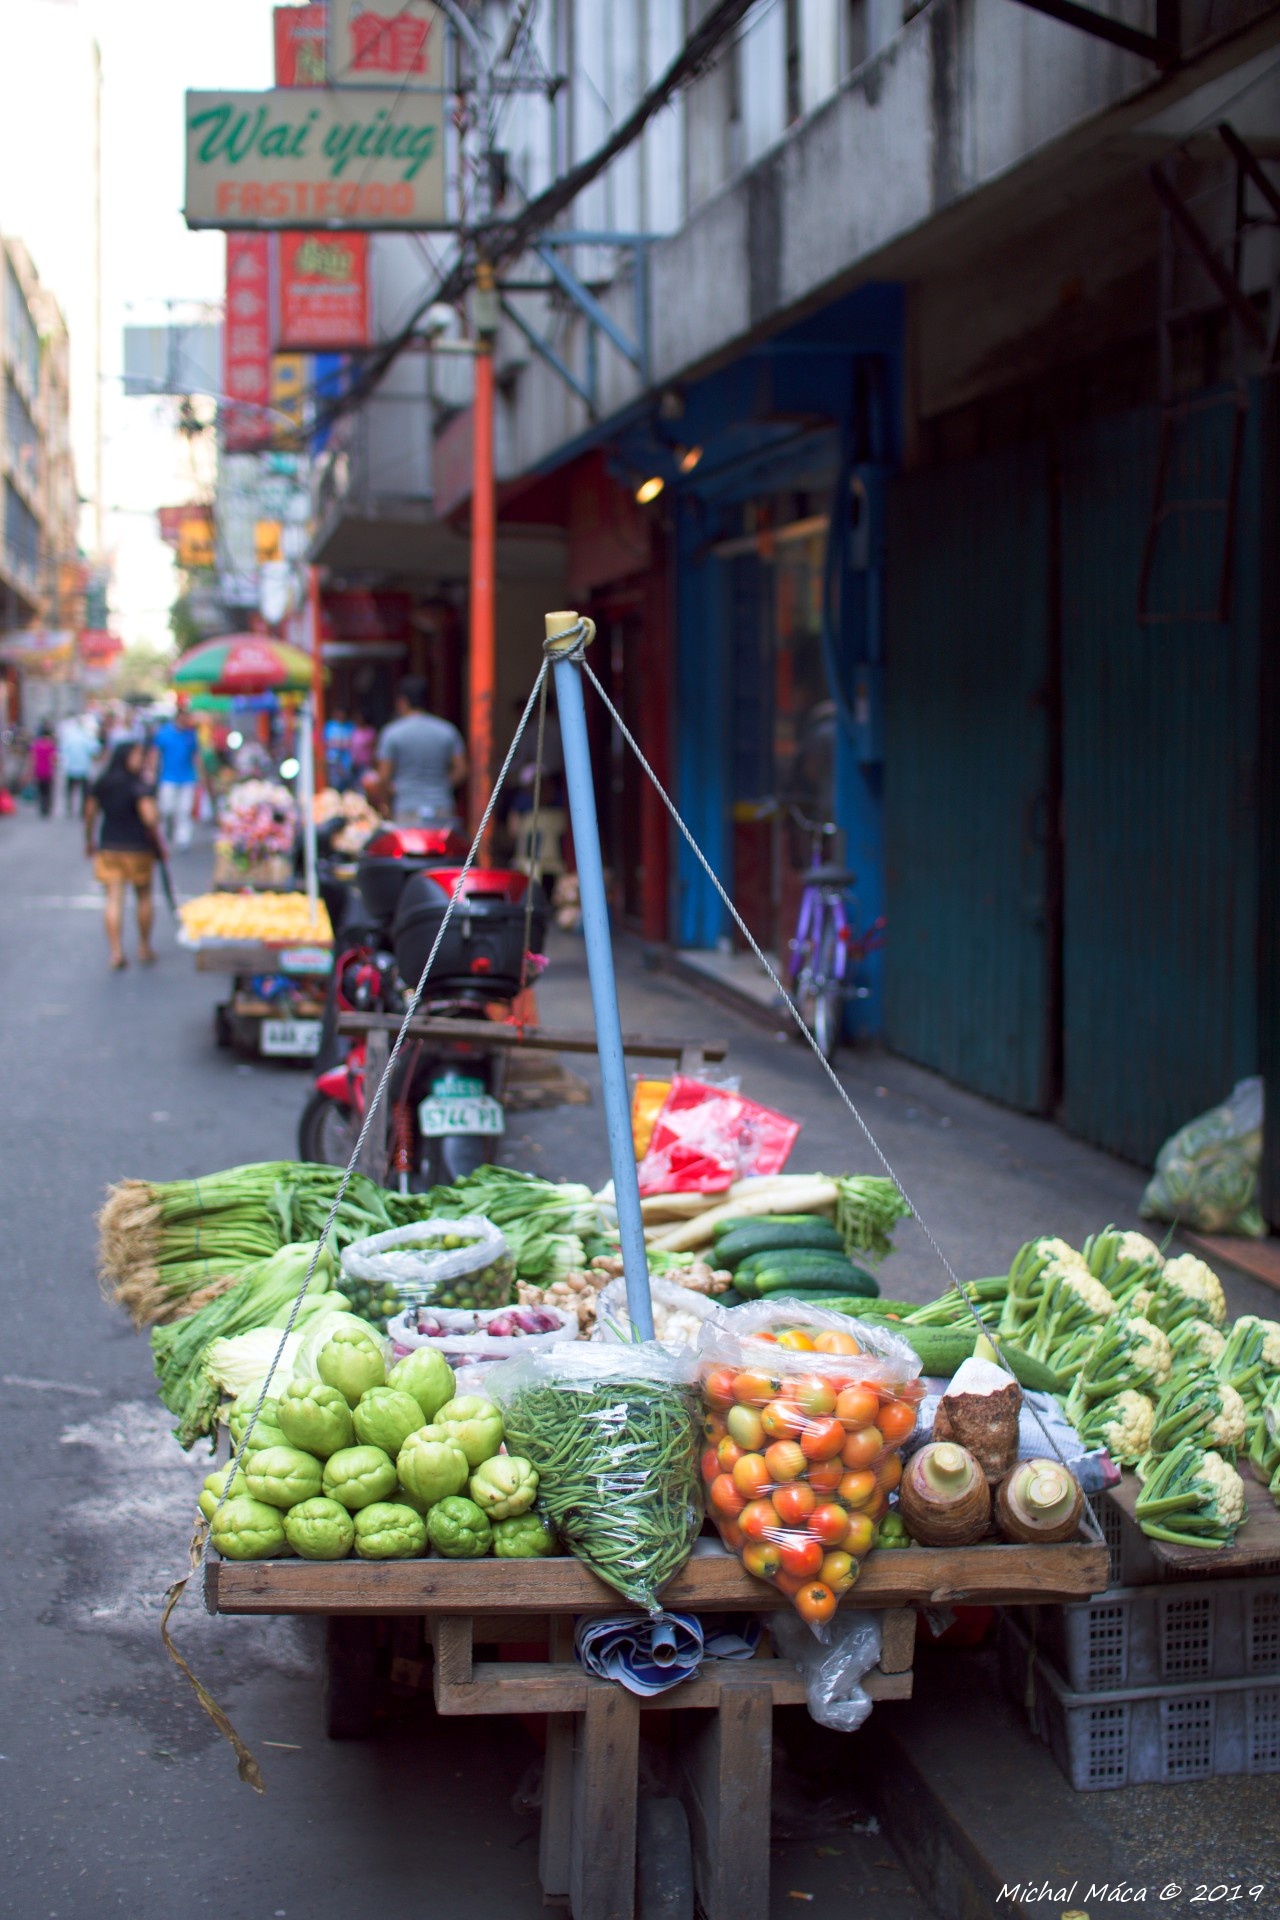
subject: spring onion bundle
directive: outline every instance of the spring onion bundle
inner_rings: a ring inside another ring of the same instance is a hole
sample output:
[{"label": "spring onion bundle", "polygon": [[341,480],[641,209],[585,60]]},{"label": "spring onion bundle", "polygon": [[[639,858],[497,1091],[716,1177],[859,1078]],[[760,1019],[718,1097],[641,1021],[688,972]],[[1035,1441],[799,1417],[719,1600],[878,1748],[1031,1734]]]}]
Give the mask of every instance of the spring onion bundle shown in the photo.
[{"label": "spring onion bundle", "polygon": [[539,1476],[539,1501],[552,1525],[574,1554],[633,1605],[656,1612],[661,1590],[686,1562],[703,1519],[698,1477],[697,1397],[682,1364],[655,1346],[562,1348],[522,1357],[493,1369],[487,1384],[503,1405],[507,1446],[534,1466]]}]

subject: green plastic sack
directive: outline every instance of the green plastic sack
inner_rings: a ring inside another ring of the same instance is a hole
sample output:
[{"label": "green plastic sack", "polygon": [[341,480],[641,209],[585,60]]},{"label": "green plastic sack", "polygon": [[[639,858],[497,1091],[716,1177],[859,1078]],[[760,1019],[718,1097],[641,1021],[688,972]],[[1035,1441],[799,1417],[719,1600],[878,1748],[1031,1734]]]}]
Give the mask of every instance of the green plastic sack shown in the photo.
[{"label": "green plastic sack", "polygon": [[1263,1081],[1255,1076],[1238,1083],[1227,1100],[1186,1124],[1161,1147],[1139,1210],[1143,1217],[1171,1222],[1203,1233],[1232,1233],[1255,1238],[1266,1238],[1267,1228],[1256,1201],[1262,1147]]}]

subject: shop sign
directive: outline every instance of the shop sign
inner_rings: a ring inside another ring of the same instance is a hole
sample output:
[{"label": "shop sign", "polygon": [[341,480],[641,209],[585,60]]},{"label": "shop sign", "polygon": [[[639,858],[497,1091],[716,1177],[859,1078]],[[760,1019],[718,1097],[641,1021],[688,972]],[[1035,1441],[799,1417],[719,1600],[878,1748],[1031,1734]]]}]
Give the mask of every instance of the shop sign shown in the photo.
[{"label": "shop sign", "polygon": [[307,229],[322,226],[401,230],[446,225],[442,95],[412,90],[389,97],[377,89],[308,90],[283,88],[265,92],[192,92],[186,96],[186,218],[189,226],[234,229]]},{"label": "shop sign", "polygon": [[81,660],[84,664],[96,667],[103,667],[123,652],[123,642],[108,630],[90,630],[82,630],[78,636],[78,648]]},{"label": "shop sign", "polygon": [[366,347],[370,341],[368,238],[365,233],[285,232],[278,237],[278,291],[276,347],[285,350],[314,351],[351,350]]},{"label": "shop sign", "polygon": [[222,420],[224,448],[229,452],[253,452],[268,444],[273,434],[269,414],[271,382],[269,239],[265,236],[229,234],[226,243],[226,300],[223,333],[224,358]]},{"label": "shop sign", "polygon": [[444,87],[445,20],[438,7],[423,0],[329,0],[329,25],[327,57],[329,83],[336,87],[368,86],[434,88]]},{"label": "shop sign", "polygon": [[160,539],[166,544],[176,549],[179,543],[180,525],[190,510],[186,507],[178,506],[157,508],[157,522]]},{"label": "shop sign", "polygon": [[275,69],[274,78],[277,86],[290,88],[323,86],[325,82],[325,6],[320,3],[300,6],[277,6],[273,12]]},{"label": "shop sign", "polygon": [[255,557],[259,565],[278,563],[282,558],[282,526],[277,520],[258,520],[254,527],[254,541]]},{"label": "shop sign", "polygon": [[69,630],[28,629],[9,633],[0,640],[0,660],[38,672],[69,664],[73,655],[74,633]]},{"label": "shop sign", "polygon": [[347,589],[322,591],[320,600],[322,637],[324,641],[367,642],[402,638],[409,633],[412,604],[410,594],[394,590]]},{"label": "shop sign", "polygon": [[192,571],[212,569],[216,563],[216,547],[213,523],[207,512],[203,511],[183,518],[179,526],[177,556],[179,567]]}]

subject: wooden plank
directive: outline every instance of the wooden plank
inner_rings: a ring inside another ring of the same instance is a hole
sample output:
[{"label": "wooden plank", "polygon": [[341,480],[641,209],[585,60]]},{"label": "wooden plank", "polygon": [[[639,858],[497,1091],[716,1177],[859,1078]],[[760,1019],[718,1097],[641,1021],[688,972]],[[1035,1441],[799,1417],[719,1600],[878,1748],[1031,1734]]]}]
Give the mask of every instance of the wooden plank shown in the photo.
[{"label": "wooden plank", "polygon": [[[392,1104],[389,1090],[384,1093],[357,1159],[356,1168],[380,1186],[384,1183],[387,1173]],[[370,1031],[367,1038],[364,1085],[367,1100],[371,1100],[386,1068],[390,1050],[389,1032],[385,1030]]]},{"label": "wooden plank", "polygon": [[434,1615],[429,1621],[434,1658],[434,1683],[438,1706],[440,1691],[446,1688],[469,1687],[473,1680],[472,1618],[467,1615]]},{"label": "wooden plank", "polygon": [[773,1698],[767,1686],[739,1688],[722,1696],[719,1712],[681,1726],[677,1765],[692,1838],[696,1895],[705,1920],[767,1920],[769,1909],[769,1868]]},{"label": "wooden plank", "polygon": [[[522,1029],[511,1023],[467,1020],[418,1015],[408,1024],[408,1038],[444,1037],[482,1042],[489,1046],[591,1054],[599,1051],[595,1029],[570,1030]],[[627,1035],[623,1039],[624,1054],[678,1060],[694,1044],[704,1061],[721,1061],[729,1051],[727,1041],[707,1040],[692,1043],[683,1037]],[[365,1034],[400,1031],[400,1015],[366,1012],[342,1012],[337,1019],[340,1034]]]},{"label": "wooden plank", "polygon": [[1215,1268],[1226,1265],[1280,1292],[1280,1237],[1272,1236],[1260,1241],[1234,1235],[1203,1235],[1179,1228],[1180,1235],[1191,1247]]},{"label": "wooden plank", "polygon": [[[475,1662],[466,1682],[444,1682],[437,1664],[435,1684],[436,1708],[443,1717],[525,1714],[570,1715],[583,1712],[593,1691],[613,1688],[617,1683],[585,1673],[575,1662]],[[695,1678],[640,1703],[641,1709],[662,1708],[666,1710],[715,1709],[730,1695],[744,1689],[767,1687],[775,1705],[804,1705],[805,1687],[792,1663],[766,1659],[745,1662],[706,1660]],[[911,1670],[888,1673],[875,1668],[864,1681],[869,1694],[880,1701],[911,1698]]]},{"label": "wooden plank", "polygon": [[[619,1595],[570,1556],[534,1561],[454,1561],[435,1559],[389,1562],[222,1562],[211,1558],[206,1571],[206,1603],[212,1611],[235,1613],[435,1613],[499,1614],[535,1611],[547,1614],[615,1612]],[[868,1557],[846,1605],[895,1608],[949,1602],[1027,1604],[1089,1597],[1109,1585],[1108,1554],[1103,1545],[1082,1541],[1050,1546],[984,1544],[970,1548],[877,1550]],[[761,1612],[790,1604],[777,1590],[752,1579],[733,1556],[708,1540],[663,1591],[663,1604],[673,1608]]]},{"label": "wooden plank", "polygon": [[879,1665],[880,1671],[888,1676],[909,1672],[912,1666],[916,1631],[916,1615],[914,1609],[886,1609],[881,1619],[882,1643]]},{"label": "wooden plank", "polygon": [[[547,1715],[539,1851],[539,1875],[544,1895],[555,1900],[568,1896],[573,1789],[575,1720],[571,1714],[553,1713]],[[574,1630],[572,1618],[560,1617],[549,1621],[549,1657],[552,1662],[567,1663],[573,1656]]]},{"label": "wooden plank", "polygon": [[223,973],[251,975],[279,971],[281,953],[302,948],[316,949],[331,953],[331,944],[322,940],[298,938],[273,945],[252,942],[200,947],[194,950],[195,970],[200,973]]},{"label": "wooden plank", "polygon": [[574,1920],[633,1920],[635,1885],[635,1845],[639,1726],[638,1699],[620,1687],[605,1685],[591,1692],[575,1733],[569,1865],[569,1905]]},{"label": "wooden plank", "polygon": [[[1237,1534],[1235,1545],[1216,1550],[1176,1546],[1149,1539],[1146,1543],[1157,1560],[1177,1574],[1204,1578],[1226,1575],[1280,1571],[1280,1514],[1266,1487],[1257,1482],[1247,1464],[1240,1469],[1245,1489],[1248,1519]],[[1110,1490],[1110,1497],[1136,1526],[1136,1501],[1141,1488],[1135,1474],[1126,1470],[1120,1485]]]}]

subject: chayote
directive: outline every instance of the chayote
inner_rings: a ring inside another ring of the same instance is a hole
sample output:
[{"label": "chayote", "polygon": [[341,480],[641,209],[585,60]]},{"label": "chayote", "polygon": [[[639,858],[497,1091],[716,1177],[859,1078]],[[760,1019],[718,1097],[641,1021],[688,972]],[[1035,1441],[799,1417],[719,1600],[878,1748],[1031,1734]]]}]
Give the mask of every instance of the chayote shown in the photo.
[{"label": "chayote", "polygon": [[416,1557],[426,1553],[427,1531],[423,1518],[408,1505],[397,1502],[378,1502],[365,1507],[355,1517],[355,1551],[360,1558],[383,1559]]},{"label": "chayote", "polygon": [[356,1436],[361,1443],[379,1446],[394,1459],[409,1436],[424,1426],[420,1403],[411,1395],[387,1385],[373,1388],[363,1394],[354,1411],[353,1418]]},{"label": "chayote", "polygon": [[400,1482],[412,1498],[427,1508],[450,1496],[457,1495],[466,1484],[468,1476],[468,1463],[462,1448],[441,1431],[425,1426],[409,1436],[399,1452],[396,1467]]},{"label": "chayote", "polygon": [[466,1498],[448,1497],[433,1505],[426,1519],[426,1531],[432,1546],[443,1556],[453,1558],[481,1558],[491,1550],[493,1530],[488,1519],[476,1503]]},{"label": "chayote", "polygon": [[[275,1396],[264,1398],[247,1445],[250,1450],[290,1444],[278,1422],[278,1402]],[[227,1421],[236,1450],[240,1449],[252,1415],[257,1404],[259,1389],[251,1389],[233,1402],[227,1414]]]},{"label": "chayote", "polygon": [[300,1502],[284,1515],[284,1532],[289,1545],[298,1556],[309,1560],[328,1561],[346,1558],[355,1542],[355,1528],[351,1515],[344,1506],[332,1498],[316,1497]]},{"label": "chayote", "polygon": [[454,1374],[442,1353],[432,1347],[422,1347],[414,1350],[395,1364],[388,1375],[388,1385],[413,1397],[421,1408],[423,1423],[431,1423],[442,1406],[453,1398],[455,1390]]},{"label": "chayote", "polygon": [[351,1411],[345,1398],[336,1388],[321,1381],[294,1378],[278,1397],[276,1419],[289,1443],[323,1459],[353,1443],[354,1432]]},{"label": "chayote", "polygon": [[244,1471],[248,1492],[254,1498],[284,1511],[321,1493],[322,1465],[313,1455],[287,1445],[251,1451],[245,1458]]},{"label": "chayote", "polygon": [[210,1538],[213,1548],[227,1560],[258,1560],[276,1556],[285,1550],[286,1538],[282,1514],[279,1509],[247,1495],[239,1495],[229,1499],[211,1525]]},{"label": "chayote", "polygon": [[463,1396],[449,1401],[438,1411],[433,1424],[442,1427],[462,1449],[472,1471],[498,1453],[504,1437],[502,1414],[492,1401],[481,1396]]},{"label": "chayote", "polygon": [[396,1484],[396,1467],[384,1450],[373,1446],[363,1445],[343,1449],[332,1455],[324,1465],[322,1480],[323,1492],[352,1512],[390,1496]]},{"label": "chayote", "polygon": [[234,1484],[230,1490],[231,1498],[248,1492],[242,1467],[233,1463],[208,1474],[204,1480],[197,1504],[205,1519],[211,1521],[229,1479],[234,1479]]},{"label": "chayote", "polygon": [[355,1408],[364,1392],[385,1384],[385,1367],[381,1348],[372,1330],[344,1326],[337,1330],[317,1355],[315,1365],[319,1378],[342,1393],[351,1408]]},{"label": "chayote", "polygon": [[538,1474],[530,1462],[515,1456],[499,1454],[483,1462],[471,1477],[469,1488],[471,1497],[493,1522],[521,1515],[533,1505],[539,1484]]},{"label": "chayote", "polygon": [[496,1557],[518,1559],[555,1555],[557,1544],[553,1530],[540,1514],[530,1511],[514,1517],[497,1521],[493,1526],[493,1550]]}]

